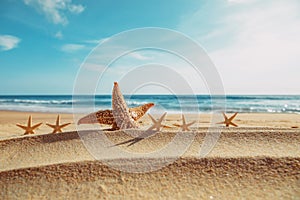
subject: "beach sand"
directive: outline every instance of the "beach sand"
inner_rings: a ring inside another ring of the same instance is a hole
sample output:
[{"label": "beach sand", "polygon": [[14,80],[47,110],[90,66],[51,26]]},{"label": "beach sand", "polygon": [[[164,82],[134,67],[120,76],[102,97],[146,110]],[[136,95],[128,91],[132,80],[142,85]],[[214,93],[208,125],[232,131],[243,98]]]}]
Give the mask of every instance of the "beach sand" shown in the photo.
[{"label": "beach sand", "polygon": [[[210,115],[206,114],[201,115],[200,120],[192,128],[194,135],[192,142],[186,152],[168,165],[164,166],[164,162],[169,159],[163,156],[146,157],[144,153],[150,153],[165,146],[177,136],[178,128],[166,129],[129,147],[123,145],[115,148],[130,152],[139,152],[135,158],[121,157],[108,160],[96,160],[85,147],[76,130],[75,122],[65,128],[63,133],[51,134],[52,129],[44,124],[37,130],[35,135],[23,136],[23,130],[14,125],[17,123],[27,125],[28,116],[32,115],[34,124],[41,122],[54,124],[58,114],[13,112],[0,111],[0,191],[1,199],[107,199],[113,198],[120,199],[261,199],[300,199],[300,128],[300,115],[294,114],[238,114],[234,121],[239,127],[224,128],[214,149],[204,158],[199,158],[199,151],[206,135],[207,128],[210,124]],[[114,144],[131,139],[131,135],[121,131],[103,132]],[[88,130],[79,133],[92,141],[97,141],[96,126],[83,125],[81,129]],[[179,115],[168,115],[164,123],[169,126],[175,123],[181,123]],[[69,114],[61,114],[61,123],[73,122],[73,116]],[[151,124],[147,116],[144,116],[139,123],[142,127],[147,127]],[[144,173],[130,173],[125,170],[145,168],[148,172]],[[199,116],[186,115],[187,121],[197,120]],[[155,171],[151,170],[160,165],[164,167]],[[101,128],[108,128],[108,126],[97,126]],[[112,168],[110,164],[117,166]]]}]

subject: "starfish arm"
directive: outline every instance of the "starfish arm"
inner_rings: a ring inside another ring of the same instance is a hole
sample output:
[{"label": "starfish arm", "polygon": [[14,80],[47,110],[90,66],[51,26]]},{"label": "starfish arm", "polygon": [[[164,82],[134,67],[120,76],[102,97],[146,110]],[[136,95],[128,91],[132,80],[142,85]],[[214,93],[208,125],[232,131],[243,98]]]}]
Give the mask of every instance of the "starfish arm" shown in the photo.
[{"label": "starfish arm", "polygon": [[57,125],[53,125],[46,123],[46,125],[54,129],[56,126]]},{"label": "starfish arm", "polygon": [[224,121],[222,122],[218,122],[215,124],[224,124],[226,122]]},{"label": "starfish arm", "polygon": [[230,124],[236,127],[238,127],[238,125],[234,124],[236,123],[230,122]]},{"label": "starfish arm", "polygon": [[142,117],[150,108],[154,106],[154,103],[146,103],[148,104],[144,104],[144,105],[132,108],[129,108],[129,111],[132,118],[136,121]]},{"label": "starfish arm", "polygon": [[224,112],[222,113],[225,120],[225,122],[227,118],[228,119]]},{"label": "starfish arm", "polygon": [[56,132],[61,133],[62,132],[61,128],[57,128]]},{"label": "starfish arm", "polygon": [[165,117],[167,113],[168,112],[165,112],[158,121],[158,123],[161,123]]},{"label": "starfish arm", "polygon": [[196,123],[196,121],[194,121],[187,124],[188,127]]},{"label": "starfish arm", "polygon": [[60,128],[63,128],[71,124],[72,123],[68,123],[60,125]]},{"label": "starfish arm", "polygon": [[56,121],[56,125],[59,125],[60,116],[58,114]]},{"label": "starfish arm", "polygon": [[148,115],[154,124],[157,123],[157,122],[149,113]]},{"label": "starfish arm", "polygon": [[160,125],[164,128],[172,128],[172,127],[165,125]]},{"label": "starfish arm", "polygon": [[27,126],[30,127],[31,127],[32,120],[32,116],[30,115],[28,119],[28,121]]},{"label": "starfish arm", "polygon": [[153,125],[151,126],[146,130],[151,130],[155,129],[155,127],[157,126]]},{"label": "starfish arm", "polygon": [[182,131],[189,131],[191,130],[187,127],[184,127],[183,126]]},{"label": "starfish arm", "polygon": [[19,124],[17,124],[15,125],[25,130],[27,129],[27,127]]},{"label": "starfish arm", "polygon": [[184,126],[186,123],[184,115],[182,115],[182,120]]},{"label": "starfish arm", "polygon": [[32,129],[35,129],[41,125],[42,125],[42,123],[38,123],[40,124],[37,124],[33,126],[32,125]]},{"label": "starfish arm", "polygon": [[234,119],[238,113],[236,112],[234,115],[229,118],[230,121]]}]

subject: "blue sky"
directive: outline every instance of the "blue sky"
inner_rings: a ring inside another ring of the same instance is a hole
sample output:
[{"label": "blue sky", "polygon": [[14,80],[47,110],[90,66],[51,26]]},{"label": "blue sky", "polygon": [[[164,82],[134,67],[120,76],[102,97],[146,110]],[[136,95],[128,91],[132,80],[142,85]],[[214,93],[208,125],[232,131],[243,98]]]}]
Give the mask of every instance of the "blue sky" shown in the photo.
[{"label": "blue sky", "polygon": [[[300,94],[300,52],[300,2],[296,0],[217,0],[213,1],[205,0],[141,1],[137,1],[57,0],[1,0],[0,5],[0,62],[1,70],[0,94],[71,94],[76,76],[81,64],[89,53],[100,41],[120,32],[135,28],[150,27],[158,27],[167,28],[182,32],[197,41],[207,52],[216,66],[222,79],[226,93],[233,94]],[[144,60],[148,55],[155,56],[147,53],[134,54],[136,59]],[[116,79],[113,74],[106,79],[112,82]],[[130,67],[130,60],[126,60],[127,63]],[[112,88],[108,88],[103,92],[107,92]]]}]

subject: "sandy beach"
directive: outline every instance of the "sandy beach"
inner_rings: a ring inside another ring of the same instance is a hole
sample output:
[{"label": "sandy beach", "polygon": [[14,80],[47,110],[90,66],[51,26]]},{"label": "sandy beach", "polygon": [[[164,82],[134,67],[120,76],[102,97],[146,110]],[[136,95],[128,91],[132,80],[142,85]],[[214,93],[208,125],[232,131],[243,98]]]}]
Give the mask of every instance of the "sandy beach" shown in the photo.
[{"label": "sandy beach", "polygon": [[[32,117],[32,123],[35,124],[43,122],[43,125],[38,128],[36,132],[37,135],[51,133],[52,129],[44,124],[47,123],[54,124],[58,114],[52,113],[25,112],[7,111],[0,111],[0,139],[22,136],[23,134],[23,130],[17,127],[16,124],[26,125],[30,114]],[[253,127],[286,128],[300,128],[300,114],[291,114],[269,113],[239,113],[234,120],[240,127]],[[192,114],[188,114],[186,117],[188,121],[197,121],[193,126],[194,128],[201,127],[209,127],[211,122],[211,114],[202,114],[196,115]],[[74,121],[73,114],[59,114],[61,118],[60,123],[72,123],[62,130],[66,131],[72,131],[76,130],[76,124]],[[174,123],[179,124],[181,123],[181,114],[168,114],[165,120],[165,125],[172,126],[172,128]],[[106,128],[110,128],[110,126],[104,125],[99,125],[80,125],[80,130],[85,129]],[[146,116],[145,116],[139,120],[140,125],[145,127],[150,126],[151,120]],[[174,127],[170,130],[177,130],[179,129]],[[222,116],[220,115],[219,120],[223,120]],[[78,114],[78,116],[84,116],[84,114]],[[228,114],[229,116],[233,114]],[[153,115],[158,118],[158,116]]]},{"label": "sandy beach", "polygon": [[[300,115],[294,114],[238,114],[234,121],[241,127],[224,128],[214,149],[204,159],[198,156],[200,148],[206,134],[210,119],[208,114],[201,115],[201,120],[192,127],[195,137],[186,152],[174,162],[158,170],[142,173],[130,173],[110,167],[105,160],[96,160],[87,150],[78,135],[72,115],[66,114],[61,114],[61,123],[73,122],[70,126],[66,127],[63,133],[51,134],[51,128],[43,125],[37,130],[35,135],[23,136],[23,130],[14,125],[18,123],[27,124],[28,115],[32,115],[34,124],[41,122],[54,123],[57,115],[46,113],[31,113],[2,111],[0,116],[1,120],[0,128],[1,132],[0,149],[0,192],[2,199],[84,199],[105,199],[109,198],[124,199],[155,199],[160,198],[191,199],[254,199],[297,199],[300,195],[300,129],[290,127],[295,127],[300,124]],[[174,137],[178,128],[166,129],[129,147],[123,146],[119,148],[132,152],[147,153],[167,145]],[[120,166],[130,168],[144,167],[146,163],[160,164],[165,158],[160,157],[146,158],[142,157],[130,158],[123,157],[109,161]],[[122,131],[103,132],[115,144],[133,138]],[[179,115],[168,115],[165,121],[166,126],[181,122]],[[146,116],[141,119],[140,125],[147,127],[151,123]],[[85,134],[92,139],[94,131],[87,124]],[[198,117],[189,114],[187,118],[188,122]]]}]

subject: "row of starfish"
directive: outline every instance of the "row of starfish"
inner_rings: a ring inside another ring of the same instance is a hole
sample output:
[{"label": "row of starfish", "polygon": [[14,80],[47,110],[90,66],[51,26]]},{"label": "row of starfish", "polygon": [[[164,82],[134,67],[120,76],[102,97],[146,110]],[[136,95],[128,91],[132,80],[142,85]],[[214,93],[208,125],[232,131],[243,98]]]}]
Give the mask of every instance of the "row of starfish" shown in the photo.
[{"label": "row of starfish", "polygon": [[[112,125],[112,128],[108,130],[126,129],[131,128],[136,128],[138,127],[135,121],[136,121],[146,114],[149,109],[154,106],[154,103],[148,103],[138,107],[132,108],[128,108],[128,107],[120,90],[119,85],[115,81],[112,93],[112,110],[102,110],[89,114],[78,121],[78,125],[83,124],[92,124],[97,123],[109,125]],[[182,115],[182,125],[174,124],[174,126],[181,127],[183,131],[190,131],[189,127],[195,123],[195,121],[187,124],[184,115]],[[238,114],[236,113],[229,118],[223,113],[224,121],[217,124],[225,124],[227,128],[229,125],[238,126],[232,122],[233,118]],[[149,114],[148,114],[152,121],[153,121],[153,117]]]},{"label": "row of starfish", "polygon": [[[34,130],[38,128],[38,127],[42,125],[42,123],[38,123],[38,124],[32,126],[32,118],[33,117],[29,116],[27,124],[27,126],[22,125],[18,124],[16,124],[16,125],[24,130],[26,130],[25,131],[24,135],[30,134],[34,134]],[[58,114],[56,121],[56,123],[54,125],[46,123],[46,125],[52,128],[53,130],[52,134],[53,133],[58,133],[62,132],[62,128],[63,128],[71,124],[71,123],[60,124],[60,117]]]},{"label": "row of starfish", "polygon": [[[97,112],[88,115],[82,118],[78,121],[78,125],[83,124],[90,124],[97,123],[111,125],[113,126],[110,130],[138,128],[136,121],[142,117],[150,108],[154,106],[154,103],[148,103],[138,107],[132,108],[128,108],[117,82],[115,81],[112,94],[112,110],[101,110]],[[154,124],[147,130],[153,130],[160,131],[160,127],[165,127],[172,128],[161,124],[167,113],[164,113],[159,120],[155,120],[149,113],[148,115]],[[33,134],[35,129],[39,127],[42,123],[31,126],[31,115],[28,120],[27,126],[17,124],[17,126],[25,130],[25,134]],[[181,127],[182,131],[190,131],[189,127],[197,121],[187,123],[183,114],[182,116],[182,125],[176,124],[172,124],[177,127]],[[59,117],[58,115],[55,125],[47,124],[49,126],[54,129],[52,133],[62,132],[61,128],[62,129],[71,123],[60,125],[59,122]],[[229,118],[223,113],[224,117],[224,121],[217,124],[225,124],[227,128],[229,125],[238,126],[232,122],[233,118],[238,114],[236,113]]]},{"label": "row of starfish", "polygon": [[[34,134],[34,130],[38,128],[43,123],[39,123],[37,124],[32,126],[32,118],[30,115],[26,126],[18,124],[16,125],[26,131],[25,132],[24,135],[30,134]],[[149,113],[148,115],[152,121],[153,125],[149,128],[149,130],[153,130],[160,131],[160,128],[163,127],[171,128],[171,127],[164,125],[162,125],[162,122],[165,117],[167,113],[166,112],[158,119],[160,120],[155,120]],[[58,133],[62,132],[62,128],[63,128],[71,124],[71,123],[60,124],[60,118],[58,114],[56,121],[56,124],[52,125],[47,123],[45,124],[54,129],[52,133]],[[174,126],[182,128],[182,131],[190,131],[189,127],[195,123],[197,121],[189,122],[191,123],[186,123],[185,117],[186,116],[182,115],[182,125],[177,124],[173,124]],[[238,126],[234,123],[232,121],[237,114],[236,112],[233,116],[232,116],[229,118],[223,113],[225,121],[217,123],[218,124],[225,124],[227,128],[230,124],[236,127]]]}]

